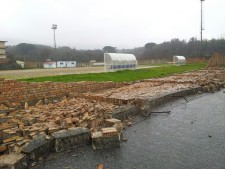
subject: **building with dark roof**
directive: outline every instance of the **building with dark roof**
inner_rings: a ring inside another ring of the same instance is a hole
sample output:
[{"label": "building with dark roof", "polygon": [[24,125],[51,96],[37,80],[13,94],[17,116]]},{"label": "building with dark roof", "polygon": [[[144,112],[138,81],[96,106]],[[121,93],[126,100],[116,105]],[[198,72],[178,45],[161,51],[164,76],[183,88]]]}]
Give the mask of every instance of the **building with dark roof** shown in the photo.
[{"label": "building with dark roof", "polygon": [[0,41],[0,59],[6,59],[5,48],[5,43],[8,41]]},{"label": "building with dark roof", "polygon": [[8,41],[0,41],[0,64],[4,64],[8,62],[9,61],[6,57],[5,47],[5,43]]}]

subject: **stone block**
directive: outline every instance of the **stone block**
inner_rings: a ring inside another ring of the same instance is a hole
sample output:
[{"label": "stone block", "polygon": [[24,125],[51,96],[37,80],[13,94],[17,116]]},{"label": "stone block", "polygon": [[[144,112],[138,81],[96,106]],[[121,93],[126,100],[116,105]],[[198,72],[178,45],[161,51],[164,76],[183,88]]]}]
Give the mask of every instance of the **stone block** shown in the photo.
[{"label": "stone block", "polygon": [[128,118],[130,116],[134,116],[139,114],[140,113],[140,109],[137,107],[133,105],[126,105],[124,109],[115,109],[112,113],[112,118],[121,119],[119,120],[124,120]]},{"label": "stone block", "polygon": [[26,154],[29,158],[31,160],[36,161],[39,157],[48,155],[51,150],[53,150],[54,146],[54,139],[51,137],[46,138],[46,135],[42,134],[39,134],[27,144],[23,147],[22,152]]},{"label": "stone block", "polygon": [[106,124],[106,127],[115,127],[119,133],[122,133],[123,128],[123,124],[122,124],[121,120],[116,119],[112,118],[111,119],[107,119],[105,120]]},{"label": "stone block", "polygon": [[112,127],[107,127],[109,128],[103,128],[101,129],[102,133],[102,136],[105,137],[115,136],[118,135],[118,132],[116,128]]},{"label": "stone block", "polygon": [[120,147],[120,138],[118,132],[115,128],[106,128],[102,129],[102,131],[100,131],[92,133],[92,148],[95,150],[100,149],[104,149],[116,147]]},{"label": "stone block", "polygon": [[62,130],[54,133],[53,136],[55,139],[55,150],[56,152],[60,152],[66,150],[74,148],[82,147],[87,145],[90,144],[90,132],[88,129],[84,128],[76,127],[78,128],[74,128],[67,130]]},{"label": "stone block", "polygon": [[27,168],[27,160],[26,155],[22,154],[6,154],[8,155],[4,155],[0,156],[0,169],[22,169]]},{"label": "stone block", "polygon": [[108,125],[112,126],[116,123],[118,123],[122,121],[117,119],[111,118],[111,119],[107,119],[105,120],[107,124],[110,124]]}]

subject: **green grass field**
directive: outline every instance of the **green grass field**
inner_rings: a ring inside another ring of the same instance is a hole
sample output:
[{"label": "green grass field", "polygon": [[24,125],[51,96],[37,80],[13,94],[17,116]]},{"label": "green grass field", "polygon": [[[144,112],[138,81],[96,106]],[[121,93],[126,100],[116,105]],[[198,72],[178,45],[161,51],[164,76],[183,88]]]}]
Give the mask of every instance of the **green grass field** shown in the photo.
[{"label": "green grass field", "polygon": [[42,82],[46,81],[59,82],[68,82],[89,81],[94,81],[101,82],[105,81],[122,82],[126,82],[152,78],[161,77],[167,76],[176,73],[180,73],[188,71],[197,70],[202,68],[206,66],[206,64],[186,64],[188,65],[180,66],[165,66],[153,68],[140,69],[134,70],[126,70],[114,72],[104,73],[97,73],[79,74],[65,75],[55,76],[41,77],[24,79],[20,79],[21,81],[34,82]]}]

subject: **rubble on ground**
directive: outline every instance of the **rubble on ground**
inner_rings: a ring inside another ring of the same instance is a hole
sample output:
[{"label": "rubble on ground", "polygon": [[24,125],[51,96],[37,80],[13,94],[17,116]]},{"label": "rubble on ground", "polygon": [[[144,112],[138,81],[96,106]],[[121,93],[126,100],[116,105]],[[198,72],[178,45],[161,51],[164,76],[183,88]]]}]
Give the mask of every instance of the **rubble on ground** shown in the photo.
[{"label": "rubble on ground", "polygon": [[[86,128],[93,132],[101,129],[101,126],[104,126],[105,119],[111,118],[111,113],[117,106],[110,103],[105,103],[99,102],[95,100],[92,101],[81,98],[77,98],[69,99],[66,98],[61,101],[44,105],[36,104],[36,106],[28,106],[26,102],[24,109],[11,109],[4,105],[1,105],[2,110],[5,110],[5,114],[4,112],[0,114],[0,142],[2,143],[0,146],[0,153],[4,153],[21,152],[23,146],[30,141],[35,138],[40,134],[44,134],[50,137],[54,133],[61,130],[71,130],[74,128],[81,127]],[[37,102],[40,103],[40,101]]]},{"label": "rubble on ground", "polygon": [[162,78],[150,79],[142,80],[136,83],[132,84],[128,86],[124,86],[116,89],[112,89],[95,93],[90,94],[88,93],[84,95],[88,98],[98,98],[104,100],[109,100],[108,97],[112,100],[119,99],[125,100],[146,99],[160,95],[164,94],[178,91],[189,88],[200,86],[202,87],[204,92],[214,92],[218,90],[222,87],[225,87],[225,69],[221,68],[215,69],[208,69],[197,71],[180,74],[178,74],[171,76]]},{"label": "rubble on ground", "polygon": [[[11,103],[7,101],[0,104],[0,154],[1,155],[0,161],[9,158],[15,159],[24,163],[24,156],[18,156],[14,153],[24,153],[28,159],[34,161],[41,157],[48,150],[54,149],[57,152],[86,145],[88,143],[92,142],[93,149],[100,149],[120,146],[120,141],[127,141],[127,139],[122,137],[123,129],[127,126],[132,126],[133,122],[129,116],[138,114],[143,109],[135,104],[138,100],[144,100],[153,99],[159,96],[171,93],[176,93],[183,90],[196,87],[202,89],[196,93],[200,94],[203,92],[214,92],[225,86],[225,68],[214,68],[174,75],[169,77],[152,79],[141,80],[137,82],[130,83],[124,86],[118,88],[89,93],[85,93],[68,98],[64,97],[60,100],[54,100],[52,101],[44,99],[36,102],[35,106],[31,105],[27,102],[23,103]],[[17,165],[15,161],[7,162],[6,166],[13,164]]]},{"label": "rubble on ground", "polygon": [[11,153],[13,154],[8,154],[0,156],[0,168],[3,169],[23,169],[27,167],[27,160],[25,155],[21,154],[17,154]]}]

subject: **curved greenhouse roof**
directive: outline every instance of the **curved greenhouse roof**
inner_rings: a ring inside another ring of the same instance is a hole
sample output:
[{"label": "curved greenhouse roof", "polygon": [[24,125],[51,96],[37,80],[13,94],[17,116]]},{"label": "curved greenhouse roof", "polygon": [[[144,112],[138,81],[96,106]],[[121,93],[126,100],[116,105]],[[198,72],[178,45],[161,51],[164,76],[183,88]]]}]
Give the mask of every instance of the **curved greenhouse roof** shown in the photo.
[{"label": "curved greenhouse roof", "polygon": [[136,57],[132,54],[113,53],[105,53],[104,56],[105,71],[114,71],[124,69],[136,69],[137,63]]},{"label": "curved greenhouse roof", "polygon": [[185,65],[186,63],[186,58],[183,56],[174,56],[173,59],[174,65]]},{"label": "curved greenhouse roof", "polygon": [[184,56],[173,56],[175,57],[179,60],[186,60]]},{"label": "curved greenhouse roof", "polygon": [[136,58],[133,54],[129,54],[115,53],[106,53],[107,56],[108,54],[108,58],[109,56],[111,60],[126,61],[130,61],[135,60],[136,62]]}]

